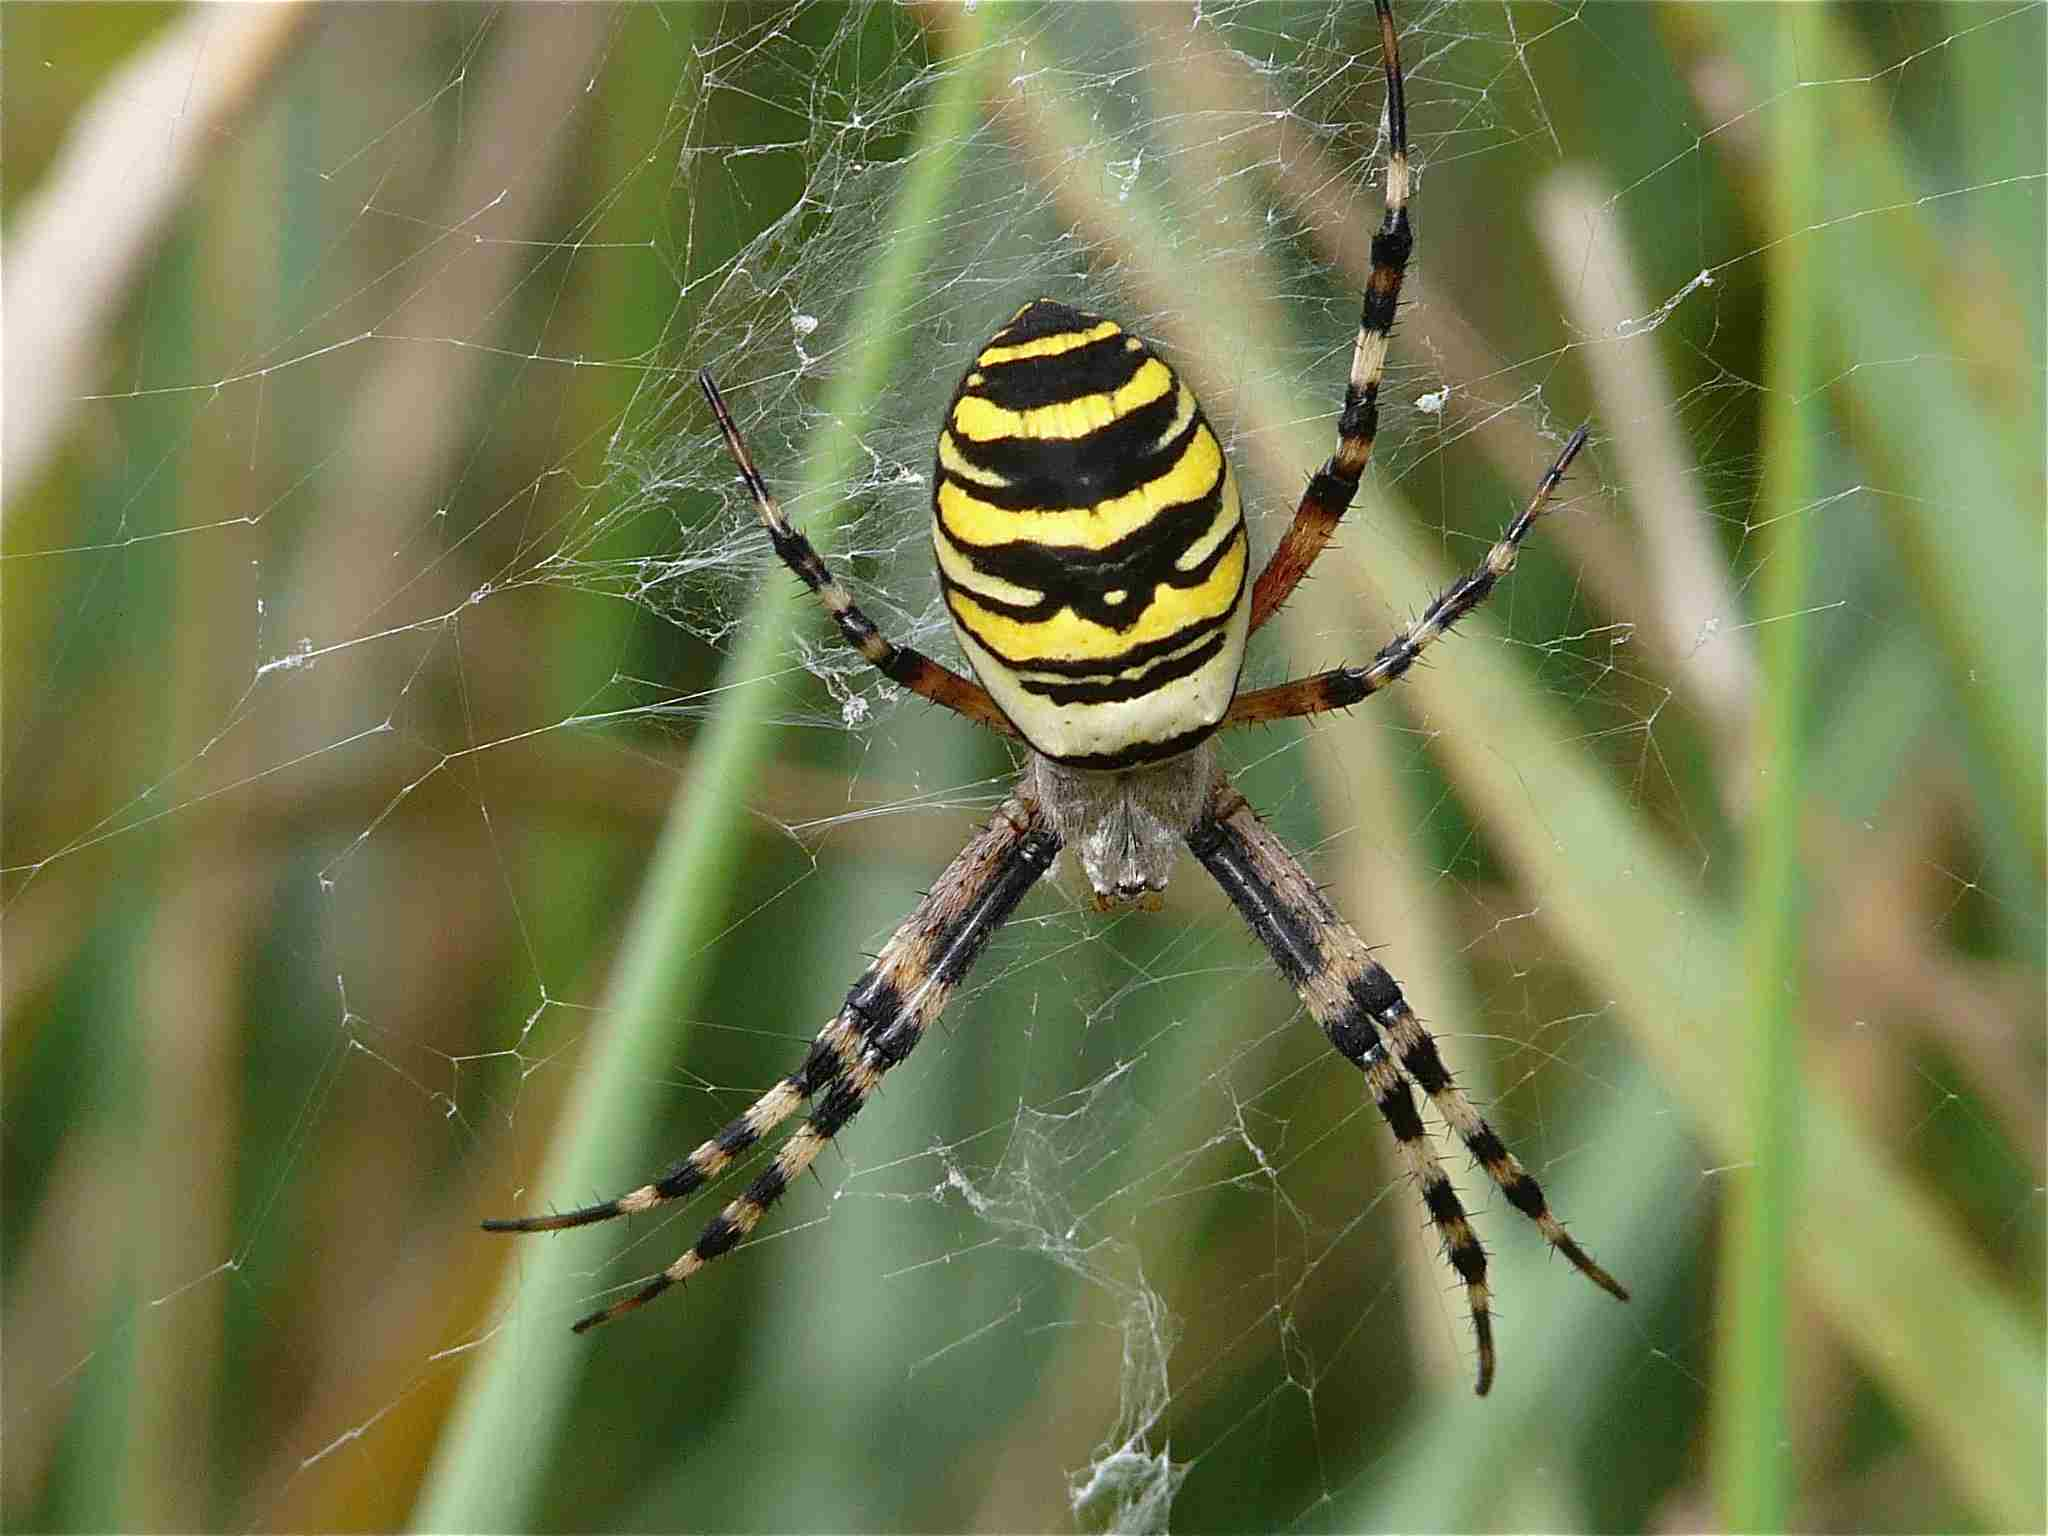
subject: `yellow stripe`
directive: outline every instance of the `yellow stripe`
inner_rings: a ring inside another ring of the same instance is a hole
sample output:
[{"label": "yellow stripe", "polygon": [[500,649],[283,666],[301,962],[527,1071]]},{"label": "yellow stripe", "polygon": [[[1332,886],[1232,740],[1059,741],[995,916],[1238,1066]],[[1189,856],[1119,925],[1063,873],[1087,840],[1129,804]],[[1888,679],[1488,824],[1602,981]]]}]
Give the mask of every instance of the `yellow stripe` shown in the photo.
[{"label": "yellow stripe", "polygon": [[976,366],[987,367],[1018,360],[1058,355],[1119,333],[1121,328],[1116,322],[1106,320],[1085,331],[1061,332],[1013,345],[988,347],[976,357]]},{"label": "yellow stripe", "polygon": [[1226,479],[1223,494],[1219,499],[1218,512],[1209,529],[1175,560],[1176,569],[1190,572],[1200,567],[1241,524],[1242,512],[1233,476]]},{"label": "yellow stripe", "polygon": [[942,426],[938,446],[938,460],[941,467],[949,474],[974,483],[995,488],[1002,488],[1010,485],[1008,478],[996,472],[971,464],[960,452],[950,432]]},{"label": "yellow stripe", "polygon": [[955,405],[950,422],[952,429],[969,440],[986,441],[1016,437],[1063,440],[1077,438],[1107,425],[1136,409],[1162,397],[1176,386],[1173,374],[1158,358],[1148,358],[1126,384],[1112,393],[1093,393],[1022,411],[1007,410],[977,396],[963,395]]},{"label": "yellow stripe", "polygon": [[1233,499],[1221,450],[1213,434],[1205,427],[1195,432],[1181,458],[1164,474],[1129,493],[1083,508],[1052,511],[1019,511],[998,507],[972,496],[967,489],[949,480],[940,485],[935,503],[948,535],[958,544],[989,546],[1024,539],[1050,547],[1100,551],[1144,527],[1166,506],[1199,499],[1226,474],[1224,501]]},{"label": "yellow stripe", "polygon": [[1175,415],[1162,432],[1154,445],[1154,451],[1161,451],[1172,443],[1186,428],[1196,411],[1196,402],[1184,383],[1177,381],[1177,398]]},{"label": "yellow stripe", "polygon": [[1246,542],[1241,530],[1207,581],[1192,589],[1158,588],[1136,625],[1121,631],[1089,622],[1064,607],[1048,620],[1029,622],[1013,620],[988,611],[957,591],[948,595],[954,619],[986,647],[1017,662],[1096,660],[1113,661],[1134,647],[1164,638],[1195,622],[1227,612],[1237,600],[1246,567]]}]

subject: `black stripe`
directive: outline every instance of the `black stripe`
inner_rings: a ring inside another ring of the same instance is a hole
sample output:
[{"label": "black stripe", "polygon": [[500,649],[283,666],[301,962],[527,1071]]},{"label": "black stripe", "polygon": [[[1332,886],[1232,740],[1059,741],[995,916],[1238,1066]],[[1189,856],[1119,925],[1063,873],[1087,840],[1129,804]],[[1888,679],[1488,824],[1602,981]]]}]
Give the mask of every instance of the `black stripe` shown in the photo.
[{"label": "black stripe", "polygon": [[1423,1190],[1424,1203],[1432,1218],[1440,1224],[1456,1219],[1464,1219],[1465,1213],[1453,1187],[1447,1177],[1441,1177],[1426,1184]]},{"label": "black stripe", "polygon": [[805,1097],[810,1097],[837,1077],[842,1068],[840,1053],[824,1040],[819,1039],[812,1042],[802,1066],[793,1079]]},{"label": "black stripe", "polygon": [[1061,838],[1042,827],[1026,833],[1004,857],[1001,867],[982,888],[975,901],[948,926],[933,936],[932,977],[949,987],[963,979],[994,932],[1006,921],[1026,892],[1049,870],[1061,847]]},{"label": "black stripe", "polygon": [[1022,308],[1006,327],[988,342],[982,350],[1000,346],[1013,345],[1049,336],[1087,330],[1101,323],[1105,317],[1089,312],[1081,311],[1052,299],[1041,297]]},{"label": "black stripe", "polygon": [[[1016,566],[1020,573],[1038,572],[1048,565],[1066,564],[1116,566],[1125,564],[1150,544],[1163,538],[1162,527],[1179,531],[1181,548],[1197,540],[1214,518],[1228,473],[1227,462],[1221,463],[1213,480],[1195,497],[1161,506],[1146,520],[1121,537],[1097,549],[1052,544],[1031,536],[1032,515],[1049,509],[1046,501],[1019,497],[1015,506],[1000,505],[1007,494],[977,485],[941,469],[936,472],[940,485],[953,484],[975,499],[1013,514],[1017,537],[992,543],[980,543],[964,539],[948,524],[935,492],[933,518],[954,548],[996,574],[1009,574],[1009,562],[1039,562]],[[1171,465],[1137,480],[1146,486],[1172,472],[1178,461],[1177,455]],[[1100,499],[1060,508],[1064,511],[1091,511]],[[1190,425],[1189,432],[1207,428],[1198,416]],[[1203,507],[1210,513],[1206,521],[1198,514]]]},{"label": "black stripe", "polygon": [[[1128,383],[1151,354],[1142,344],[1132,347],[1132,338],[1121,331],[1053,355],[1017,359],[986,365],[975,362],[964,377],[960,394],[972,394],[1006,410],[1029,410],[1062,403],[1087,394],[1110,393]],[[993,339],[989,346],[1011,345],[1007,335]],[[978,374],[981,382],[968,384]]]},{"label": "black stripe", "polygon": [[1489,1168],[1504,1164],[1508,1154],[1504,1145],[1490,1126],[1482,1122],[1480,1130],[1467,1140],[1468,1149],[1476,1159]]},{"label": "black stripe", "polygon": [[1242,839],[1226,824],[1205,813],[1185,838],[1189,847],[1230,899],[1272,958],[1285,979],[1297,989],[1324,966],[1324,957],[1310,916],[1283,900],[1258,869]]},{"label": "black stripe", "polygon": [[1525,1175],[1502,1182],[1502,1192],[1512,1205],[1533,1221],[1547,1213],[1547,1203],[1538,1182],[1531,1176]]},{"label": "black stripe", "polygon": [[1377,1105],[1395,1137],[1404,1144],[1423,1139],[1424,1129],[1406,1080],[1396,1077],[1392,1085],[1377,1100]]},{"label": "black stripe", "polygon": [[784,1192],[787,1186],[787,1177],[779,1162],[771,1161],[760,1173],[746,1191],[746,1198],[764,1210],[774,1204]]},{"label": "black stripe", "polygon": [[[1124,537],[1097,550],[1041,542],[1027,537],[988,545],[961,542],[942,518],[935,519],[935,534],[979,573],[1043,592],[1071,584],[1091,593],[1154,587],[1162,583],[1184,586],[1199,583],[1207,577],[1178,569],[1176,563],[1213,531],[1222,506],[1223,474],[1219,476],[1197,499],[1165,505]],[[1197,569],[1206,574],[1232,543],[1227,533]],[[1010,604],[1019,614],[1038,605]],[[981,595],[980,601],[993,605],[1001,600]]]},{"label": "black stripe", "polygon": [[1010,482],[1000,488],[955,476],[962,488],[981,500],[1007,510],[1022,512],[1087,508],[1112,497],[1126,495],[1171,470],[1205,422],[1197,410],[1185,427],[1164,444],[1159,441],[1173,422],[1179,404],[1177,383],[1160,396],[1077,438],[1045,438],[1007,436],[978,441],[952,428],[950,411],[946,430],[955,449],[968,463]]},{"label": "black stripe", "polygon": [[758,1134],[743,1116],[731,1122],[718,1132],[713,1141],[714,1146],[728,1155],[736,1155],[752,1147],[760,1139]]},{"label": "black stripe", "polygon": [[1446,632],[1490,594],[1499,579],[1489,566],[1483,565],[1451,584],[1426,613],[1432,610],[1439,615],[1439,626]]},{"label": "black stripe", "polygon": [[1181,755],[1199,745],[1215,733],[1217,724],[1212,722],[1175,736],[1156,741],[1138,740],[1112,752],[1062,756],[1044,755],[1068,767],[1109,771],[1125,770],[1157,763]]},{"label": "black stripe", "polygon": [[736,1246],[742,1235],[737,1225],[722,1212],[710,1220],[696,1242],[693,1250],[701,1261],[708,1262],[724,1254]]},{"label": "black stripe", "polygon": [[878,964],[861,978],[849,992],[845,1001],[845,1007],[857,1017],[857,1035],[869,1036],[892,1025],[902,1014],[906,1005],[901,990]]},{"label": "black stripe", "polygon": [[1486,1274],[1485,1252],[1477,1237],[1474,1236],[1449,1247],[1449,1262],[1467,1284],[1484,1282]]},{"label": "black stripe", "polygon": [[1452,1085],[1452,1080],[1432,1040],[1425,1032],[1418,1041],[1402,1054],[1401,1059],[1404,1067],[1423,1090],[1433,1098],[1449,1090]]},{"label": "black stripe", "polygon": [[1379,1037],[1369,1018],[1363,1014],[1347,1009],[1328,1022],[1325,1032],[1333,1047],[1348,1059],[1362,1067],[1378,1047]]},{"label": "black stripe", "polygon": [[706,1182],[706,1175],[688,1157],[675,1163],[653,1183],[659,1197],[663,1199],[675,1199],[692,1193]]},{"label": "black stripe", "polygon": [[1350,981],[1347,989],[1353,1004],[1375,1019],[1384,1018],[1388,1012],[1405,1006],[1405,999],[1397,982],[1384,968],[1369,961],[1365,969]]},{"label": "black stripe", "polygon": [[847,1079],[842,1078],[834,1082],[823,1102],[810,1118],[809,1125],[823,1138],[829,1140],[837,1135],[858,1113],[864,1102],[863,1097]]},{"label": "black stripe", "polygon": [[1373,381],[1363,391],[1347,386],[1345,403],[1339,419],[1338,430],[1341,439],[1352,442],[1364,441],[1369,443],[1376,438],[1378,418],[1376,399],[1379,382]]},{"label": "black stripe", "polygon": [[1372,239],[1370,256],[1375,278],[1384,272],[1392,272],[1392,282],[1368,281],[1361,307],[1361,325],[1367,332],[1383,334],[1391,332],[1398,302],[1402,276],[1414,245],[1412,226],[1406,208],[1387,210],[1383,223]]},{"label": "black stripe", "polygon": [[[1066,607],[1093,623],[1121,631],[1136,627],[1160,587],[1187,591],[1205,584],[1244,536],[1241,518],[1193,568],[1178,566],[1189,550],[1213,532],[1222,501],[1222,475],[1199,500],[1171,505],[1106,551],[1090,552],[1021,540],[994,546],[960,545],[939,519],[934,531],[978,573],[1036,591],[1039,600],[1029,603],[1007,602],[941,573],[942,586],[958,591],[990,611],[1023,623],[1044,622]],[[1111,591],[1126,594],[1115,604],[1106,599]]]},{"label": "black stripe", "polygon": [[1127,703],[1144,697],[1207,666],[1223,649],[1230,638],[1227,632],[1219,631],[1205,644],[1181,657],[1148,669],[1134,678],[1100,682],[1079,682],[1057,683],[1025,678],[1014,679],[1024,691],[1043,698],[1056,705]]},{"label": "black stripe", "polygon": [[627,1300],[585,1316],[572,1325],[572,1332],[581,1334],[610,1319],[616,1314],[635,1309],[658,1297],[675,1283],[665,1275],[658,1275]]}]

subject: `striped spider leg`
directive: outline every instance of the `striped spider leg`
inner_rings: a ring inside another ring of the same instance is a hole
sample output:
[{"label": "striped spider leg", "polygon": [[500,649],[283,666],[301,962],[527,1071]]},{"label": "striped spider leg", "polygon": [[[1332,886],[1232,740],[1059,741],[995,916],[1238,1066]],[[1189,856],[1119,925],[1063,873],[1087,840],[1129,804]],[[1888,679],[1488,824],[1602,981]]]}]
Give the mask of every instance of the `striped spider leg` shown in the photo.
[{"label": "striped spider leg", "polygon": [[841,1009],[816,1037],[801,1067],[768,1090],[752,1106],[655,1180],[605,1202],[553,1215],[484,1221],[486,1231],[523,1232],[558,1230],[642,1212],[693,1193],[719,1176],[809,1100],[821,1101],[744,1191],[712,1218],[691,1247],[632,1294],[575,1322],[579,1333],[642,1306],[736,1246],[757,1226],[790,1184],[859,1112],[887,1072],[906,1058],[945,1006],[987,942],[1058,856],[1061,844],[1035,797],[1020,789],[947,868],[849,992]]},{"label": "striped spider leg", "polygon": [[1578,427],[1543,477],[1531,499],[1481,561],[1442,592],[1413,621],[1382,646],[1371,663],[1361,667],[1341,667],[1263,689],[1236,694],[1226,718],[1226,726],[1266,723],[1351,707],[1404,675],[1419,656],[1490,595],[1501,579],[1514,569],[1523,540],[1550,505],[1558,485],[1587,440],[1588,428]]},{"label": "striped spider leg", "polygon": [[1421,1122],[1409,1083],[1418,1085],[1513,1207],[1533,1221],[1547,1241],[1593,1283],[1625,1302],[1629,1293],[1585,1252],[1550,1211],[1541,1188],[1451,1078],[1432,1037],[1417,1020],[1395,979],[1375,961],[1358,933],[1335,911],[1302,866],[1222,776],[1217,777],[1201,815],[1187,834],[1187,845],[1233,902],[1338,1052],[1364,1072],[1376,1106],[1392,1132],[1454,1270],[1465,1284],[1478,1347],[1477,1393],[1484,1396],[1494,1379],[1495,1359],[1485,1253]]},{"label": "striped spider leg", "polygon": [[[1628,1292],[1585,1253],[1549,1210],[1541,1189],[1452,1079],[1432,1038],[1416,1019],[1397,983],[1245,801],[1219,776],[1186,842],[1237,907],[1339,1053],[1359,1067],[1422,1195],[1449,1262],[1466,1287],[1479,1355],[1477,1392],[1488,1392],[1496,1369],[1485,1252],[1424,1129],[1410,1087],[1418,1085],[1500,1190],[1582,1274],[1621,1300]],[[1326,546],[1353,497],[1377,436],[1379,392],[1406,265],[1413,250],[1403,82],[1389,0],[1376,0],[1386,74],[1389,153],[1384,214],[1376,233],[1335,453],[1311,479],[1290,527],[1254,585],[1251,624],[1255,631],[1278,610]],[[1522,545],[1588,438],[1581,426],[1546,472],[1526,507],[1478,565],[1447,588],[1363,667],[1344,667],[1233,697],[1225,727],[1317,714],[1355,704],[1404,675],[1423,652],[1484,600],[1515,564]]]},{"label": "striped spider leg", "polygon": [[1375,0],[1385,69],[1388,152],[1383,219],[1370,244],[1371,261],[1338,430],[1338,449],[1310,479],[1289,528],[1258,577],[1252,596],[1250,627],[1256,633],[1283,604],[1326,547],[1354,497],[1374,448],[1378,425],[1378,399],[1402,283],[1414,241],[1408,210],[1410,171],[1407,153],[1404,85],[1390,0]]},{"label": "striped spider leg", "polygon": [[753,499],[777,555],[815,593],[849,645],[887,678],[919,695],[1001,735],[1016,736],[1015,729],[984,688],[913,649],[896,645],[884,637],[832,574],[807,538],[789,523],[753,463],[735,421],[708,369],[699,373],[699,383],[717,421],[729,453]]},{"label": "striped spider leg", "polygon": [[[1384,215],[1371,243],[1371,262],[1333,456],[1311,478],[1289,528],[1257,579],[1252,595],[1251,628],[1255,633],[1280,608],[1326,547],[1353,498],[1376,441],[1380,392],[1402,284],[1415,241],[1408,207],[1411,182],[1407,148],[1403,75],[1389,0],[1375,0],[1385,68],[1388,153]],[[1480,603],[1513,567],[1522,541],[1545,509],[1587,436],[1584,427],[1575,432],[1542,480],[1530,503],[1479,565],[1447,589],[1363,668],[1342,668],[1234,697],[1226,726],[1282,720],[1351,706],[1401,676],[1425,649]]]}]

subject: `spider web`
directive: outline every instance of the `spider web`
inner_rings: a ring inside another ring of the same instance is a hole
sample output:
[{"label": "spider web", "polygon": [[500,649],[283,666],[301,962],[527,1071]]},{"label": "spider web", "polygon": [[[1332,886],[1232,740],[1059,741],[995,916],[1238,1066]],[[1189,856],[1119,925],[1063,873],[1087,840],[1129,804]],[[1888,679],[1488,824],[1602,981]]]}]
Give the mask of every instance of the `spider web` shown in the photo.
[{"label": "spider web", "polygon": [[[1039,293],[1118,316],[1193,382],[1244,480],[1262,553],[1331,442],[1386,157],[1379,41],[1366,7],[336,9],[254,44],[230,13],[101,24],[9,9],[4,903],[7,1029],[5,1510],[12,1525],[388,1528],[415,1518],[487,1359],[534,1399],[533,1425],[496,1449],[532,1474],[516,1525],[802,1529],[1702,1525],[1714,1517],[1701,1451],[1717,1383],[1713,1211],[1748,1166],[1701,1107],[1721,1090],[1683,1050],[1734,1028],[1746,994],[1732,957],[1763,631],[1803,622],[1821,679],[1811,827],[1813,1092],[1854,1091],[1866,1136],[1934,1192],[1969,1255],[2038,1295],[2042,1270],[2040,883],[1989,747],[1998,718],[2036,755],[2041,589],[2038,445],[1998,458],[2042,390],[2041,125],[1982,131],[1970,106],[2042,49],[2039,5],[1836,16],[1857,68],[1820,52],[1783,88],[1724,13],[1456,3],[1401,8],[1418,229],[1369,484],[1336,550],[1252,656],[1252,685],[1366,655],[1494,537],[1579,420],[1595,426],[1564,503],[1481,619],[1356,717],[1233,740],[1226,761],[1407,988],[1457,1071],[1587,1245],[1637,1291],[1623,1311],[1575,1280],[1461,1156],[1447,1156],[1493,1256],[1503,1384],[1476,1403],[1465,1309],[1371,1105],[1191,863],[1160,914],[1100,919],[1065,877],[1030,898],[921,1049],[751,1243],[661,1306],[580,1340],[573,1374],[543,1365],[549,1339],[680,1252],[738,1182],[615,1234],[485,1239],[475,1220],[611,1195],[697,1143],[777,1078],[1009,779],[1003,748],[876,680],[806,608],[770,677],[731,682],[778,567],[696,393],[695,369],[716,372],[762,469],[884,630],[954,663],[925,529],[933,426],[973,346]],[[2008,1514],[1941,1449],[1941,1415],[1859,1351],[1822,1285],[1798,1440],[1815,1522],[1938,1526]],[[738,828],[706,918],[673,937],[689,982],[633,1116],[585,1126],[604,1185],[548,1186],[663,821],[672,814]],[[1765,288],[1787,249],[1862,287],[1835,323],[1820,494],[1767,507]],[[1842,174],[1827,205],[1786,221],[1765,196],[1774,116],[1801,94],[1869,116],[1893,181]],[[1938,593],[1946,563],[1997,576],[2004,673],[1955,680]],[[742,790],[697,779],[710,725],[742,697],[770,726]],[[97,125],[163,225],[138,232],[58,149]],[[1798,611],[1759,598],[1781,520],[1821,547]],[[527,1278],[538,1243],[577,1246],[574,1311]],[[1898,438],[1901,422],[1989,466],[1960,482]],[[934,100],[970,88],[968,136],[927,143]],[[1939,223],[1940,280],[1889,288]],[[101,283],[124,299],[63,345]]]}]

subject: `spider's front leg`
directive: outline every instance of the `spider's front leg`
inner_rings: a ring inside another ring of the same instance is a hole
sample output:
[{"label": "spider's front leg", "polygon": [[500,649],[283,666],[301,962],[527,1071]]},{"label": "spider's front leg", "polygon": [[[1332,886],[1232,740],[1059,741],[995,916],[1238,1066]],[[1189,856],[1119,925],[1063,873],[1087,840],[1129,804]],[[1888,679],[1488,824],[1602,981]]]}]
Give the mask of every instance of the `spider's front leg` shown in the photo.
[{"label": "spider's front leg", "polygon": [[735,421],[708,369],[699,373],[699,383],[719,425],[729,453],[751,495],[778,556],[818,598],[847,641],[868,663],[900,686],[1000,734],[1014,737],[1018,732],[984,688],[912,648],[894,644],[883,635],[833,575],[804,534],[788,522],[754,464]]},{"label": "spider's front leg", "polygon": [[1373,452],[1378,430],[1378,399],[1406,268],[1415,242],[1408,208],[1411,178],[1407,149],[1404,81],[1390,0],[1375,0],[1385,71],[1388,150],[1383,217],[1370,246],[1371,269],[1365,286],[1338,431],[1336,451],[1310,479],[1288,529],[1255,582],[1249,625],[1255,633],[1278,611],[1327,546],[1352,501]]},{"label": "spider's front leg", "polygon": [[737,1245],[763,1218],[789,1185],[857,1114],[886,1072],[905,1059],[938,1016],[990,937],[1056,859],[1062,843],[1033,795],[1014,794],[943,873],[849,993],[843,1007],[817,1036],[802,1067],[656,1180],[609,1201],[556,1215],[484,1221],[485,1230],[521,1232],[555,1230],[642,1211],[702,1188],[811,1098],[823,1100],[749,1185],[708,1223],[693,1246],[633,1294],[576,1322],[577,1333],[643,1305]]},{"label": "spider's front leg", "polygon": [[1301,865],[1221,776],[1186,842],[1221,886],[1323,1029],[1332,1046],[1364,1072],[1376,1106],[1395,1137],[1453,1267],[1465,1284],[1479,1351],[1477,1390],[1483,1396],[1491,1386],[1495,1361],[1484,1250],[1426,1134],[1409,1083],[1420,1087],[1513,1207],[1533,1221],[1549,1243],[1591,1281],[1624,1301],[1629,1293],[1583,1250],[1550,1211],[1541,1188],[1452,1079],[1431,1036],[1416,1019],[1394,978],[1373,960],[1361,937],[1337,914]]},{"label": "spider's front leg", "polygon": [[1522,542],[1550,505],[1570,466],[1587,441],[1588,428],[1577,428],[1543,477],[1529,502],[1480,562],[1430,603],[1418,618],[1382,646],[1372,663],[1360,668],[1342,667],[1268,688],[1237,694],[1226,716],[1224,726],[1272,722],[1350,707],[1402,677],[1426,649],[1490,596],[1499,581],[1514,569]]}]

